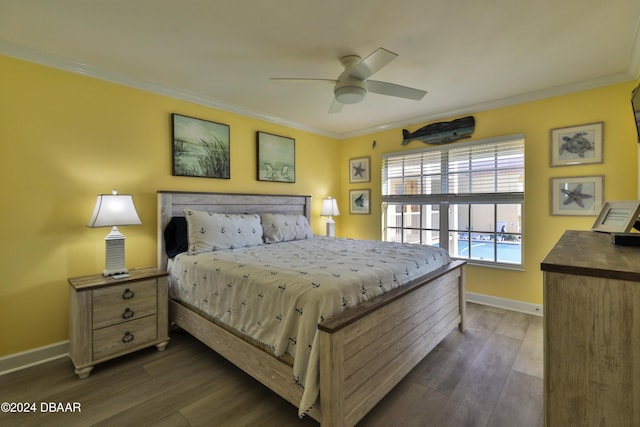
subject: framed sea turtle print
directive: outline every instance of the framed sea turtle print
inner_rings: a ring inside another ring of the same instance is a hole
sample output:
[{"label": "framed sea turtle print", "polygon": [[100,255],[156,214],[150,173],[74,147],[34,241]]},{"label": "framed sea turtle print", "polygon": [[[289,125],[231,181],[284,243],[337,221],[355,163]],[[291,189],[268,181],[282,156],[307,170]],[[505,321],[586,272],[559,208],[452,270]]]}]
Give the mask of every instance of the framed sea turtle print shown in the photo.
[{"label": "framed sea turtle print", "polygon": [[604,122],[595,123],[551,129],[551,160],[550,162],[552,167],[599,163],[603,163],[603,134]]}]

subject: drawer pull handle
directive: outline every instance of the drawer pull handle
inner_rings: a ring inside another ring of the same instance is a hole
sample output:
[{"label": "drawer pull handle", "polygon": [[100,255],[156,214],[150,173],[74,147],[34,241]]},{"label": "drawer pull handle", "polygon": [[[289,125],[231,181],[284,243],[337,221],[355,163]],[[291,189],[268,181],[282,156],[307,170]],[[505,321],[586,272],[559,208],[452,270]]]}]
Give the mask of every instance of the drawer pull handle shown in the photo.
[{"label": "drawer pull handle", "polygon": [[135,296],[135,293],[129,289],[128,288],[123,292],[122,296],[122,299],[126,300],[131,299]]},{"label": "drawer pull handle", "polygon": [[126,331],[122,339],[123,344],[124,343],[128,343],[134,340],[134,335],[132,334],[128,331]]},{"label": "drawer pull handle", "polygon": [[133,312],[130,308],[126,308],[123,313],[122,316],[123,319],[129,319],[134,316],[134,310]]}]

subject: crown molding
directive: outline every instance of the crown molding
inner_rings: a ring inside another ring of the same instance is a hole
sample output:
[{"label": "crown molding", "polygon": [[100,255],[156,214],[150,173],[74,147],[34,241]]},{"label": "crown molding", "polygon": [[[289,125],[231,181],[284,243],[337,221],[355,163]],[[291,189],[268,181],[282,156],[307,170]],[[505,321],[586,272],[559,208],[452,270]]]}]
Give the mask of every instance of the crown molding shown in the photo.
[{"label": "crown molding", "polygon": [[640,21],[639,21],[629,59],[629,71],[586,81],[555,87],[476,104],[431,115],[421,116],[340,134],[321,129],[314,128],[280,118],[227,103],[195,93],[171,87],[154,82],[131,78],[125,75],[110,72],[64,57],[30,48],[0,39],[0,54],[58,69],[130,87],[200,105],[311,133],[336,139],[345,139],[374,133],[390,129],[406,127],[436,120],[474,113],[577,92],[638,79],[640,75]]},{"label": "crown molding", "polygon": [[391,123],[376,127],[372,127],[341,135],[342,139],[365,135],[389,129],[407,127],[418,125],[436,120],[471,114],[483,111],[500,108],[553,97],[597,88],[610,85],[626,82],[635,79],[630,73],[623,72],[590,80],[541,90],[476,104],[457,109],[440,112],[436,114],[416,117],[411,119]]},{"label": "crown molding", "polygon": [[332,132],[303,125],[242,107],[222,102],[213,98],[150,81],[134,78],[124,75],[103,70],[84,63],[60,56],[30,48],[0,39],[0,54],[38,64],[126,86],[188,102],[280,125],[340,140],[340,135]]}]

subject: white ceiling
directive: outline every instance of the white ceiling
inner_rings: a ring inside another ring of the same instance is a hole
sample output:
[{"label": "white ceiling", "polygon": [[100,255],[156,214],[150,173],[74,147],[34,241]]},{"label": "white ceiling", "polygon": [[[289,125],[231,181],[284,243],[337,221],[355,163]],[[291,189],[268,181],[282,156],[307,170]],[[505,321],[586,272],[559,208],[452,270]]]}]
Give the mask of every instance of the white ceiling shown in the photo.
[{"label": "white ceiling", "polygon": [[[274,0],[264,1],[218,0],[0,0],[0,53],[66,69],[334,137],[347,137],[390,127],[402,126],[639,78],[640,74],[640,0],[327,0]],[[369,93],[362,103],[345,106],[341,114],[328,114],[334,91],[330,83],[273,82],[270,77],[314,77],[336,79],[342,70],[339,58],[352,53],[364,57],[381,46],[400,55],[372,78],[427,90],[427,95],[419,102]]]}]

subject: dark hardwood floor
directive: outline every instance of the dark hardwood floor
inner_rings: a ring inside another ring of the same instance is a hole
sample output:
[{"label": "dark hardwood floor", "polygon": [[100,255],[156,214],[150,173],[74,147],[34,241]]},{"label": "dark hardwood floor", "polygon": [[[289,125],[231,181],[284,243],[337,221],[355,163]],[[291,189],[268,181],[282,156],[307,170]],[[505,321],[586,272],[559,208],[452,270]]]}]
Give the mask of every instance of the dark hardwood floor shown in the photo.
[{"label": "dark hardwood floor", "polygon": [[[155,347],[96,366],[88,379],[80,380],[75,376],[71,362],[65,358],[5,375],[0,377],[0,402],[36,403],[37,412],[28,414],[0,413],[0,426],[319,426],[310,418],[298,419],[296,408],[274,394],[186,333],[172,332],[168,350],[159,353]],[[360,423],[361,427],[418,426],[543,426],[543,403],[542,318],[469,303],[468,308],[468,330],[464,335],[455,330],[371,411]],[[43,403],[48,408],[48,402],[78,404],[82,412],[41,412]]]}]

